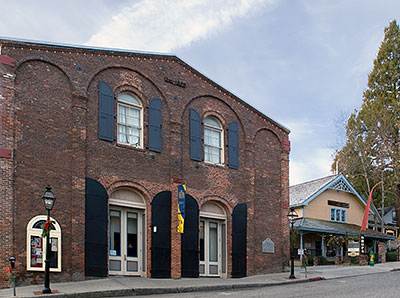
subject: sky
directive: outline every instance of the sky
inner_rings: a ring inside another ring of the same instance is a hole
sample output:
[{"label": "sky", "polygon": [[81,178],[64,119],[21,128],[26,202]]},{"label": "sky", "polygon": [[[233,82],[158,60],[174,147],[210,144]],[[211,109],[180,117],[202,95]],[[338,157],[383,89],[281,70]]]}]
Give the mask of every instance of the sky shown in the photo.
[{"label": "sky", "polygon": [[346,117],[361,106],[363,92],[366,88],[369,73],[384,35],[384,30],[394,18],[400,23],[400,0],[394,0],[119,0],[71,0],[67,1],[27,0],[12,1],[0,0],[2,15],[0,19],[0,37],[5,37],[59,43],[174,54],[206,76],[279,123],[290,129],[291,150],[290,157],[290,185],[296,184],[332,174],[330,170],[334,152],[344,144],[344,127]]}]

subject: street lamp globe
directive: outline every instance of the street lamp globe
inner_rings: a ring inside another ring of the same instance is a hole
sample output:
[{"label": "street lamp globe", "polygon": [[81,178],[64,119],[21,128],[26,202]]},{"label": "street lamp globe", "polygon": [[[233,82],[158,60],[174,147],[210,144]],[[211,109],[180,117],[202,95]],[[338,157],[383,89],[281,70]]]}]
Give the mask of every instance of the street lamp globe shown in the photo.
[{"label": "street lamp globe", "polygon": [[50,186],[47,186],[46,189],[45,193],[43,194],[42,199],[44,203],[45,208],[49,211],[52,210],[53,207],[56,199],[55,198]]},{"label": "street lamp globe", "polygon": [[295,219],[299,218],[298,217],[298,214],[297,213],[293,207],[291,207],[287,215],[288,218],[290,223],[293,223]]}]

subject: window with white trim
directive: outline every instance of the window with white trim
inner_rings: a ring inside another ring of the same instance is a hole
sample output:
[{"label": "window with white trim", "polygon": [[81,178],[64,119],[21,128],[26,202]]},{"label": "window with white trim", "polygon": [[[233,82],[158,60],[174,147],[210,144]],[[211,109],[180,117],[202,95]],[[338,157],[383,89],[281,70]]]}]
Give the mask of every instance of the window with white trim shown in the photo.
[{"label": "window with white trim", "polygon": [[133,94],[129,93],[122,93],[118,95],[117,115],[117,137],[118,143],[125,144],[138,147],[143,148],[143,108],[141,103]]},{"label": "window with white trim", "polygon": [[346,223],[347,221],[347,210],[335,208],[330,208],[330,220],[332,221]]},{"label": "window with white trim", "polygon": [[[46,246],[46,238],[41,238],[42,230],[42,226],[47,220],[47,215],[39,215],[30,220],[27,226],[27,270],[32,271],[44,271],[45,267],[45,259],[47,247]],[[51,222],[50,231],[50,272],[61,272],[61,230],[60,225],[56,222],[54,218],[50,218]]]},{"label": "window with white trim", "polygon": [[221,123],[214,117],[206,117],[203,122],[204,126],[204,161],[215,164],[223,164],[224,160],[223,159],[224,154],[223,149],[223,131]]}]

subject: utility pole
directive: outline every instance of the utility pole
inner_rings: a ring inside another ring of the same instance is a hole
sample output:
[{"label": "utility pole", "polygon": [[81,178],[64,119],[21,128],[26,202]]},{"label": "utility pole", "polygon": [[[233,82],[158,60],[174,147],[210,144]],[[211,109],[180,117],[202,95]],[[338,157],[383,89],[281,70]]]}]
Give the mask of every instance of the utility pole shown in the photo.
[{"label": "utility pole", "polygon": [[384,171],[382,169],[382,215],[381,228],[381,232],[384,233],[385,233],[384,226],[384,185],[383,178],[384,174],[383,176]]}]

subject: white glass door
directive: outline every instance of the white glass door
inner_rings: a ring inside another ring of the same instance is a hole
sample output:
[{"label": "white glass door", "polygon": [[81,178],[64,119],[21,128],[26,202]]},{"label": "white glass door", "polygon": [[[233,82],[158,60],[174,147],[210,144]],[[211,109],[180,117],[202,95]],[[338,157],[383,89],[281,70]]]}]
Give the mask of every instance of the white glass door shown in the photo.
[{"label": "white glass door", "polygon": [[109,213],[110,217],[109,222],[109,273],[119,275],[141,275],[142,269],[143,250],[142,247],[142,211],[138,210],[115,207],[110,207]]},{"label": "white glass door", "polygon": [[223,272],[223,265],[226,263],[222,261],[225,256],[224,250],[226,246],[222,241],[225,238],[222,227],[223,223],[219,221],[210,219],[201,219],[200,222],[200,270],[200,276],[221,276]]}]

